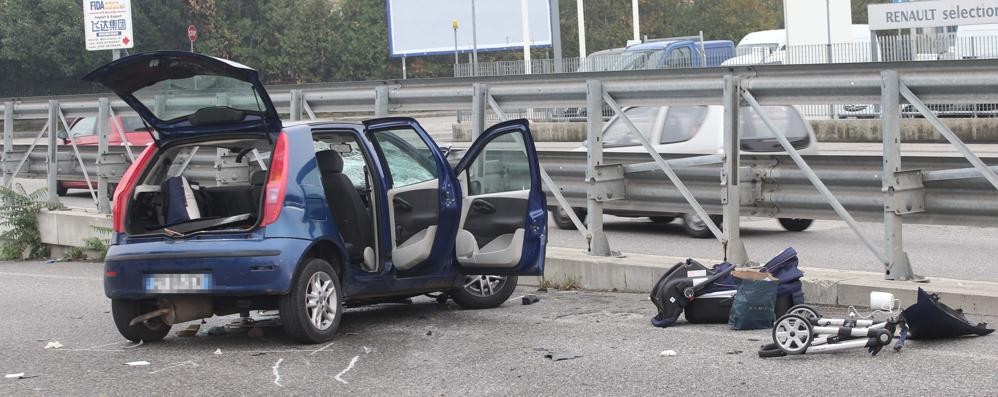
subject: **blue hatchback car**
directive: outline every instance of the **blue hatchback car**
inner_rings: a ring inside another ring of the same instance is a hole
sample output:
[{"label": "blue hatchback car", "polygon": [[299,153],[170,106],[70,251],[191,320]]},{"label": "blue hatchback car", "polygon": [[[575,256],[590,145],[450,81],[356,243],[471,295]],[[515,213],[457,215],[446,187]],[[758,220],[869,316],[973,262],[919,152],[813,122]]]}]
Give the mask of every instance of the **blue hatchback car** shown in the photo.
[{"label": "blue hatchback car", "polygon": [[464,308],[487,308],[501,305],[510,297],[519,275],[543,275],[547,225],[547,207],[541,185],[536,153],[526,120],[504,122],[487,129],[454,168],[422,127],[410,117],[379,118],[359,123],[333,122],[282,123],[255,70],[230,61],[187,52],[152,52],[125,57],[93,71],[83,79],[102,84],[118,95],[154,129],[154,140],[124,174],[113,196],[113,240],[106,259],[104,284],[118,331],[129,340],[157,341],[167,335],[172,325],[202,318],[260,310],[278,310],[286,334],[304,342],[318,343],[333,338],[345,307],[398,300],[440,291]]}]

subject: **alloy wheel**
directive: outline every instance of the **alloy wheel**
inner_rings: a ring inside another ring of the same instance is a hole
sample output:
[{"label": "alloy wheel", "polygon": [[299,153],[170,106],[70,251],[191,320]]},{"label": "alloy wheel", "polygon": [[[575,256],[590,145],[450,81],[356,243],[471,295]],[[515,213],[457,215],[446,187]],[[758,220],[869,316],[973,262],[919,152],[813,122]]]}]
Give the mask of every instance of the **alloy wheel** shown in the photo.
[{"label": "alloy wheel", "polygon": [[315,328],[321,331],[329,328],[333,323],[336,314],[338,299],[334,282],[328,274],[320,271],[313,274],[309,280],[306,291],[305,302],[306,311],[310,321]]}]

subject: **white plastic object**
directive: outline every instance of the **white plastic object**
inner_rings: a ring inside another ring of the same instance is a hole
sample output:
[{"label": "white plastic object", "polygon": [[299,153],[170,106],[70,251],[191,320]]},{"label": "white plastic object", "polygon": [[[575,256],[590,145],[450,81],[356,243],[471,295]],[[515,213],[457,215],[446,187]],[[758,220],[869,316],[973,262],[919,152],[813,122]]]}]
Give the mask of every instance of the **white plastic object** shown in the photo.
[{"label": "white plastic object", "polygon": [[890,293],[877,291],[871,291],[870,294],[870,306],[871,310],[875,310],[892,311],[895,302],[894,295]]}]

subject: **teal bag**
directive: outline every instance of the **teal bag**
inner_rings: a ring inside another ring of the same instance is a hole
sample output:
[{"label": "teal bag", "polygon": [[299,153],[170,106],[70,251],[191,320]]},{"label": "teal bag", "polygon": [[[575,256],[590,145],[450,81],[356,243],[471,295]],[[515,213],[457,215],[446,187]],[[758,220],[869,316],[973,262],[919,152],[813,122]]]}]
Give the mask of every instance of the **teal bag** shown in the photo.
[{"label": "teal bag", "polygon": [[775,307],[777,296],[778,280],[751,280],[735,278],[738,287],[732,303],[729,318],[729,324],[733,330],[747,330],[771,328],[775,320]]}]

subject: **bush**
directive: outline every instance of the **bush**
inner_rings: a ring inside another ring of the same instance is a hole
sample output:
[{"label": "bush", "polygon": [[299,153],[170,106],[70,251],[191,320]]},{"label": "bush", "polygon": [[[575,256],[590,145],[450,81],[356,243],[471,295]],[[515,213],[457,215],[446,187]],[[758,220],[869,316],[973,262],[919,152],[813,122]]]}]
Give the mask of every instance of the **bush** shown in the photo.
[{"label": "bush", "polygon": [[0,235],[0,258],[5,260],[46,257],[49,253],[48,247],[42,243],[39,232],[37,216],[46,205],[42,200],[47,195],[47,190],[42,188],[28,194],[20,184],[15,184],[12,188],[0,187],[0,225],[4,230]]}]

